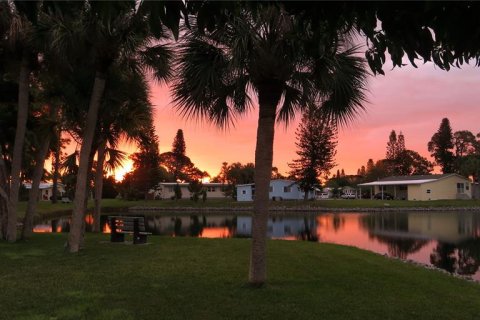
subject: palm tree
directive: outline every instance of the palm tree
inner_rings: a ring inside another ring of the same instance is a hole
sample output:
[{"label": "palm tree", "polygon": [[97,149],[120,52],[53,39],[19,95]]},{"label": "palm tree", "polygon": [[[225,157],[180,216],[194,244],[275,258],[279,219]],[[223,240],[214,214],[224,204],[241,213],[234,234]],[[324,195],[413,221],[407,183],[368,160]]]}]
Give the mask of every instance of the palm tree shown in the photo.
[{"label": "palm tree", "polygon": [[355,47],[348,47],[343,35],[322,33],[308,24],[302,24],[300,19],[287,15],[281,7],[266,4],[257,6],[257,10],[250,12],[244,10],[227,20],[222,27],[212,32],[187,32],[180,49],[180,57],[177,64],[178,78],[173,88],[176,105],[184,116],[206,119],[221,127],[229,125],[236,116],[243,114],[251,109],[253,96],[258,98],[259,113],[255,157],[255,193],[249,281],[254,285],[262,285],[266,280],[266,242],[269,195],[269,185],[272,166],[275,121],[289,123],[297,112],[307,107],[318,108],[326,115],[337,122],[344,123],[352,118],[363,109],[362,104],[365,100],[366,73],[363,60],[355,55]]},{"label": "palm tree", "polygon": [[14,146],[12,156],[12,163],[9,175],[10,177],[10,182],[8,198],[8,209],[6,233],[6,239],[10,242],[15,242],[17,237],[17,207],[20,184],[21,180],[22,158],[24,143],[25,139],[29,105],[29,90],[30,78],[32,70],[32,62],[36,60],[36,51],[34,41],[33,42],[38,14],[38,3],[35,1],[28,3],[15,2],[15,4],[8,3],[2,7],[2,15],[7,15],[2,18],[7,18],[9,27],[5,37],[2,37],[2,47],[10,52],[14,61],[17,56],[19,65],[17,73],[18,77],[18,104]]},{"label": "palm tree", "polygon": [[[78,53],[90,56],[94,64],[95,74],[86,116],[80,152],[79,167],[73,205],[72,222],[68,240],[68,248],[70,252],[78,252],[81,240],[87,177],[89,169],[89,159],[91,154],[98,114],[108,80],[108,72],[115,63],[122,61],[132,69],[144,72],[153,71],[152,75],[158,80],[164,80],[170,77],[169,59],[171,55],[170,50],[160,41],[153,41],[164,38],[165,34],[162,30],[152,30],[152,22],[155,17],[151,17],[149,10],[156,5],[146,2],[127,1],[105,2],[88,1],[84,8],[83,12],[77,12],[78,18],[66,20],[60,15],[52,19],[53,24],[51,29],[52,41],[57,47],[59,53],[69,53],[64,56],[78,58]],[[156,6],[169,6],[167,3]],[[65,28],[66,24],[73,28]]]},{"label": "palm tree", "polygon": [[57,106],[53,105],[48,108],[48,114],[44,115],[36,121],[35,128],[36,129],[35,136],[39,141],[37,141],[38,148],[35,153],[35,166],[33,170],[31,188],[29,191],[29,195],[26,212],[23,220],[22,239],[26,239],[31,237],[33,230],[33,218],[35,214],[40,190],[39,188],[41,180],[44,174],[44,164],[48,154],[51,142],[56,135],[55,132],[55,127],[57,123],[58,110]]},{"label": "palm tree", "polygon": [[97,130],[97,137],[98,145],[94,189],[95,199],[93,232],[100,232],[100,225],[101,205],[104,170],[111,171],[120,166],[122,162],[126,159],[126,154],[116,149],[121,139],[129,141],[135,140],[139,138],[150,124],[152,119],[152,106],[149,101],[149,92],[147,82],[142,74],[131,72],[123,68],[116,67],[112,68],[111,85],[107,88],[103,105],[99,115],[99,122]]}]

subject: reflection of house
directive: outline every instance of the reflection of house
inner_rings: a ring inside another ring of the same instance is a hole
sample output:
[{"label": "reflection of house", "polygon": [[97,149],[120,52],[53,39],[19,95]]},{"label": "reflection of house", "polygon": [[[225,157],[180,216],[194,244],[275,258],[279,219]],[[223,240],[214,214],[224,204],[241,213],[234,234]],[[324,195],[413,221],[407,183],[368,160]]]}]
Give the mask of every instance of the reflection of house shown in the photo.
[{"label": "reflection of house", "polygon": [[[280,179],[270,180],[270,185],[269,198],[273,200],[300,200],[304,198],[304,193],[296,182],[291,180]],[[255,184],[244,184],[240,185],[237,185],[237,201],[253,201],[255,193]],[[308,196],[313,198],[313,194]]]},{"label": "reflection of house", "polygon": [[157,216],[149,215],[145,217],[145,223],[148,231],[158,235],[177,235],[175,236],[186,235],[197,236],[202,234],[203,230],[209,230],[216,229],[225,231],[234,226],[234,215],[206,216],[200,216],[194,215],[192,216],[186,215],[168,216],[162,215]]},{"label": "reflection of house", "polygon": [[[172,181],[171,183],[159,183],[154,193],[154,199],[169,199],[175,196],[174,188],[178,184]],[[220,183],[203,183],[203,187],[207,193],[207,198],[225,198],[224,192],[227,185]],[[182,194],[182,198],[190,198],[191,194],[188,188],[190,183],[178,183],[180,189]]]},{"label": "reflection of house", "polygon": [[460,199],[471,199],[471,185],[469,180],[457,174],[440,174],[438,175],[399,176],[394,176],[381,179],[377,181],[367,183],[359,184],[359,187],[371,187],[374,193],[385,192],[393,195],[395,199],[418,200]]},{"label": "reflection of house", "polygon": [[[48,201],[49,201],[53,194],[53,183],[51,183],[41,182],[39,188],[40,189],[39,196],[39,200]],[[64,185],[58,182],[57,187],[58,193],[58,197],[59,199],[64,196],[65,190]],[[24,187],[29,191],[32,187],[31,183],[24,183]]]},{"label": "reflection of house", "polygon": [[[308,219],[304,217],[270,217],[268,221],[267,230],[267,236],[271,238],[282,239],[290,239],[298,237],[308,229],[315,234],[317,230],[315,219]],[[252,228],[252,218],[248,216],[237,216],[237,235],[244,236],[251,236]]]},{"label": "reflection of house", "polygon": [[373,215],[365,216],[363,226],[367,228],[371,234],[393,239],[431,239],[451,243],[457,243],[472,236],[474,232],[475,219],[477,218],[475,213],[467,212],[457,213],[443,212],[441,213],[384,213],[377,215]]}]

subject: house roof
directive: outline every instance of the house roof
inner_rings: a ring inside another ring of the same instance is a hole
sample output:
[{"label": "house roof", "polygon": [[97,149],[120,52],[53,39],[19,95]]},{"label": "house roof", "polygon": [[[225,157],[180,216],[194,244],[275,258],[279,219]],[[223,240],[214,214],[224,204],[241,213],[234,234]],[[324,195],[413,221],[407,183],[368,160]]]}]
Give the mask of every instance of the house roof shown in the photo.
[{"label": "house roof", "polygon": [[235,186],[237,187],[241,187],[252,186],[256,185],[254,183],[251,183],[247,184],[241,184]]},{"label": "house roof", "polygon": [[[41,182],[39,186],[39,189],[46,189],[53,188],[53,183],[43,182]],[[27,190],[32,188],[32,184],[30,183],[23,183],[24,186]],[[58,183],[59,188],[60,186],[63,187],[63,185],[62,183]]]},{"label": "house roof", "polygon": [[[180,186],[188,186],[189,184],[190,183],[185,183],[167,182],[162,182],[157,185],[168,186],[174,186],[178,184]],[[227,186],[226,184],[220,183],[216,183],[210,182],[208,183],[202,183],[202,185],[207,187],[210,186]]]},{"label": "house roof", "polygon": [[457,176],[463,179],[467,180],[466,178],[454,173],[444,174],[424,175],[402,176],[392,176],[380,179],[377,181],[359,184],[359,186],[373,186],[384,185],[382,186],[389,185],[408,185],[421,184],[435,181],[443,179],[452,176]]},{"label": "house roof", "polygon": [[[275,182],[284,182],[291,185],[288,186],[290,186],[297,183],[296,182],[292,180],[284,179],[274,179],[270,181],[270,183]],[[247,184],[242,184],[236,185],[236,187],[240,187],[253,186],[256,184],[254,183],[251,183]]]}]

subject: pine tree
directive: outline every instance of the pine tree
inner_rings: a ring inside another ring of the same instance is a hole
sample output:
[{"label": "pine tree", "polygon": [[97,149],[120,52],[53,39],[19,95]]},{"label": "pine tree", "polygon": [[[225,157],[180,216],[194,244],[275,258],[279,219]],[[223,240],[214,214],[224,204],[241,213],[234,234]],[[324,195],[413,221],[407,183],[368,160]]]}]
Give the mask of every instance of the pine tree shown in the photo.
[{"label": "pine tree", "polygon": [[187,155],[186,154],[186,144],[184,138],[183,131],[182,129],[178,129],[172,145],[172,153],[177,156],[179,157]]},{"label": "pine tree", "polygon": [[133,162],[134,171],[124,178],[124,196],[128,198],[139,198],[140,194],[145,198],[147,198],[149,191],[165,178],[160,166],[160,159],[158,143],[158,137],[152,124],[148,130],[144,134],[140,141],[139,146],[140,150],[129,157]]},{"label": "pine tree", "polygon": [[399,136],[398,134],[396,148],[397,157],[403,152],[406,150],[405,143],[405,138],[402,132],[400,130]]},{"label": "pine tree", "polygon": [[209,176],[208,173],[204,172],[199,169],[193,164],[191,160],[186,154],[186,144],[184,138],[183,131],[179,129],[174,139],[172,146],[172,151],[163,153],[161,155],[161,163],[168,171],[172,176],[174,181],[187,181],[200,180],[205,177]]},{"label": "pine tree", "polygon": [[310,113],[305,113],[299,126],[296,131],[297,140],[296,145],[298,149],[296,153],[300,157],[288,165],[291,169],[290,175],[294,177],[298,180],[300,186],[305,193],[305,199],[308,199],[308,193],[316,187],[320,185],[319,177],[323,174],[328,174],[331,169],[335,166],[334,158],[336,154],[336,150],[337,143],[336,138],[337,130],[333,123],[315,117],[311,117]]},{"label": "pine tree", "polygon": [[428,150],[431,154],[431,155],[435,160],[437,165],[441,167],[443,173],[452,173],[454,170],[454,166],[455,158],[452,150],[454,146],[453,141],[453,136],[451,127],[448,118],[443,118],[438,130],[432,137],[428,145]]},{"label": "pine tree", "polygon": [[394,160],[396,158],[397,154],[397,138],[395,130],[392,130],[389,137],[389,141],[387,143],[386,159],[390,160]]},{"label": "pine tree", "polygon": [[373,159],[369,159],[367,162],[366,173],[367,173],[371,172],[374,168],[375,165]]},{"label": "pine tree", "polygon": [[360,175],[364,177],[366,174],[366,170],[365,166],[362,166],[360,170],[359,176]]}]

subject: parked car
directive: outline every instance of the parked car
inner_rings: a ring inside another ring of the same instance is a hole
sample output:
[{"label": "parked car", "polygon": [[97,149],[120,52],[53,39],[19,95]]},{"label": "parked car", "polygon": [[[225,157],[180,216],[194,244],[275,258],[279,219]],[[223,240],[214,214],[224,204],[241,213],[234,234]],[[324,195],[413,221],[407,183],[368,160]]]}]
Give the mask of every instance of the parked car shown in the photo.
[{"label": "parked car", "polygon": [[386,192],[383,192],[383,196],[382,197],[382,192],[381,192],[374,194],[374,199],[377,199],[390,200],[394,199],[393,195],[390,194]]}]

